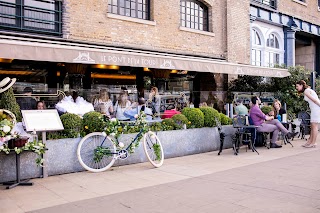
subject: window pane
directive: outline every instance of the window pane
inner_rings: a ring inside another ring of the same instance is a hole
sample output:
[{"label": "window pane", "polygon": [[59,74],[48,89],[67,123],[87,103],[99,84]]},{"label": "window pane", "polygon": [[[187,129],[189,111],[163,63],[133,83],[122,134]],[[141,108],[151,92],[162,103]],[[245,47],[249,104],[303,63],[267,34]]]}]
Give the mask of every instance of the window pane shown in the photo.
[{"label": "window pane", "polygon": [[[208,18],[208,9],[204,4],[199,1],[195,0],[181,0],[180,8],[181,24],[183,26],[189,27],[193,29],[209,31],[208,30],[207,22]],[[188,23],[188,22],[192,22],[193,23]]]},{"label": "window pane", "polygon": [[108,6],[109,5],[114,6],[112,7],[108,7],[108,12],[120,15],[122,15],[136,18],[145,19],[149,19],[149,10],[148,12],[149,6],[149,0],[119,0],[119,6],[118,4],[118,0],[109,0]]}]

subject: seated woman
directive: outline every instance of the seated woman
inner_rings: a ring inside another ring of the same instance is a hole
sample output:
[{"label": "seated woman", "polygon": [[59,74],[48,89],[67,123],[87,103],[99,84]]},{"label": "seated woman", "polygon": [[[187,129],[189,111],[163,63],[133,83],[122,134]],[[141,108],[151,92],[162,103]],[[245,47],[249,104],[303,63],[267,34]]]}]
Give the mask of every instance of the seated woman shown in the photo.
[{"label": "seated woman", "polygon": [[37,110],[42,110],[46,109],[46,105],[45,105],[44,101],[37,101]]},{"label": "seated woman", "polygon": [[130,118],[130,120],[136,120],[136,118],[135,116],[139,114],[142,110],[146,115],[146,120],[152,120],[152,110],[150,108],[146,107],[145,103],[146,103],[145,99],[142,97],[141,96],[138,100],[138,105],[136,106],[132,106],[132,108],[129,108],[125,110],[124,115]]},{"label": "seated woman", "polygon": [[130,120],[130,118],[125,116],[124,113],[125,110],[129,108],[130,108],[131,104],[132,103],[128,100],[128,96],[127,92],[123,91],[122,91],[116,103],[115,104],[114,109],[114,113],[116,118],[121,121],[126,121]]},{"label": "seated woman", "polygon": [[275,99],[272,106],[273,106],[274,111],[273,115],[275,119],[277,119],[279,114],[280,117],[280,121],[283,121],[283,114],[286,114],[286,110],[282,108],[281,107],[281,102],[277,99]]},{"label": "seated woman", "polygon": [[99,97],[94,100],[94,109],[102,114],[107,115],[105,116],[110,117],[113,113],[113,105],[108,93],[106,89],[101,89],[99,95]]}]

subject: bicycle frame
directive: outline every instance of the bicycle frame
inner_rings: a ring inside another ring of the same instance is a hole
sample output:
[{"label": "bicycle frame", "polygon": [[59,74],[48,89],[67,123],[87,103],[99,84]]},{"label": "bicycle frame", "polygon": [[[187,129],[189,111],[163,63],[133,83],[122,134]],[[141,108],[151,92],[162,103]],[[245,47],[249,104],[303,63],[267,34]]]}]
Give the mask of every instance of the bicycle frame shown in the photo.
[{"label": "bicycle frame", "polygon": [[[132,141],[127,147],[127,148],[124,149],[127,151],[128,151],[134,142],[136,142],[137,138],[141,136],[142,133],[143,135],[143,129],[141,129]],[[102,147],[104,143],[108,136],[106,136],[102,142],[100,146]],[[111,154],[118,154],[118,151],[125,150],[123,149],[119,149],[121,150],[116,150],[117,152],[113,153],[115,152],[108,153]],[[116,140],[117,146],[119,143],[117,137]]]}]

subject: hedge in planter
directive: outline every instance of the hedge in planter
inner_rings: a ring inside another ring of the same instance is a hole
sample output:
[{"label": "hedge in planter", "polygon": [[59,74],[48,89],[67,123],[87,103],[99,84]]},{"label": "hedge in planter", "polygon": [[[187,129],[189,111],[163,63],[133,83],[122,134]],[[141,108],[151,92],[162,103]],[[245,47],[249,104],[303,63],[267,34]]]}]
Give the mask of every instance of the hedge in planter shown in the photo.
[{"label": "hedge in planter", "polygon": [[232,124],[232,119],[225,115],[226,114],[220,113],[219,112],[220,117],[221,125],[228,125]]},{"label": "hedge in planter", "polygon": [[6,91],[2,93],[0,93],[1,98],[0,101],[0,109],[5,109],[10,111],[16,116],[16,120],[21,122],[22,118],[19,105],[18,104],[14,95],[12,87]]},{"label": "hedge in planter", "polygon": [[187,127],[190,128],[200,128],[204,126],[204,115],[202,111],[198,108],[185,108],[182,110],[182,114],[186,116],[186,117],[189,121]]},{"label": "hedge in planter", "polygon": [[175,124],[176,129],[183,129],[183,126],[188,124],[188,120],[189,121],[186,117],[185,115],[181,114],[177,114],[172,117],[172,118],[175,123]]},{"label": "hedge in planter", "polygon": [[174,120],[170,118],[168,118],[164,119],[161,123],[162,123],[162,125],[164,131],[169,130],[174,130],[176,125],[175,124]]},{"label": "hedge in planter", "polygon": [[204,126],[208,127],[212,127],[216,126],[216,124],[215,119],[217,118],[219,119],[220,117],[219,112],[213,108],[211,107],[200,107],[200,110],[203,112],[204,116]]},{"label": "hedge in planter", "polygon": [[106,122],[104,120],[103,115],[98,112],[89,112],[83,115],[82,126],[82,130],[81,135],[83,136],[92,132],[102,132],[106,126]]},{"label": "hedge in planter", "polygon": [[82,125],[82,119],[78,115],[70,113],[67,113],[62,115],[61,114],[60,118],[64,127],[64,129],[62,132],[63,137],[66,138],[75,138],[81,136],[79,135]]}]

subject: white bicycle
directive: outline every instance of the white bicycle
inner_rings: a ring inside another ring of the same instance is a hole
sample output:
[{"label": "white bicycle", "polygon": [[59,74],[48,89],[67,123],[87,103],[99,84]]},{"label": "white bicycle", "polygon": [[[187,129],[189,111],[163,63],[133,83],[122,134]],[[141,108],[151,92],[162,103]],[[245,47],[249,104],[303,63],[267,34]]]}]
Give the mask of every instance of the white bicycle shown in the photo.
[{"label": "white bicycle", "polygon": [[137,134],[130,144],[125,148],[119,148],[124,144],[119,143],[118,139],[109,137],[103,132],[94,132],[87,135],[81,140],[78,146],[77,151],[77,156],[80,163],[86,170],[93,172],[100,172],[105,171],[111,167],[117,159],[125,160],[129,156],[131,147],[135,143],[143,136],[143,145],[145,153],[147,158],[154,167],[159,167],[163,165],[164,159],[164,155],[163,148],[159,139],[155,133],[151,131],[146,132],[142,128]]}]

